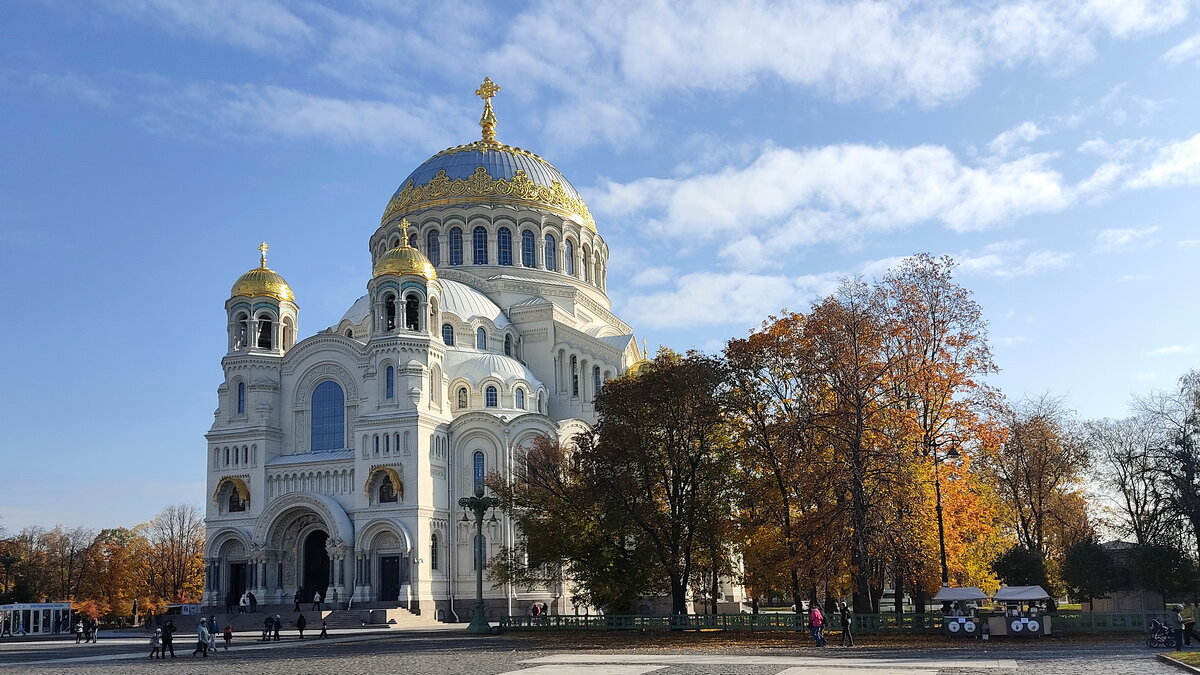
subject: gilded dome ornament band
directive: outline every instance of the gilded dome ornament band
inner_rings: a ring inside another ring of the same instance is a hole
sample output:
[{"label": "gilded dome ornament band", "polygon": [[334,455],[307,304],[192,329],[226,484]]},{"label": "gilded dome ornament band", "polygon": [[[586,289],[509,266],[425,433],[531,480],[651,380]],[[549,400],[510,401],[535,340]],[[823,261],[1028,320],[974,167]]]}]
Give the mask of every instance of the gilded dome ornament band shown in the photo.
[{"label": "gilded dome ornament band", "polygon": [[391,199],[381,220],[381,224],[385,224],[398,216],[426,207],[449,205],[475,201],[482,197],[501,203],[527,204],[536,208],[545,208],[580,220],[582,224],[592,231],[596,231],[595,221],[583,200],[568,193],[560,182],[554,181],[548,186],[536,184],[523,170],[518,169],[511,180],[500,178],[493,179],[485,167],[479,166],[469,177],[451,180],[444,170],[440,170],[426,185],[414,186],[410,180],[398,194]]}]

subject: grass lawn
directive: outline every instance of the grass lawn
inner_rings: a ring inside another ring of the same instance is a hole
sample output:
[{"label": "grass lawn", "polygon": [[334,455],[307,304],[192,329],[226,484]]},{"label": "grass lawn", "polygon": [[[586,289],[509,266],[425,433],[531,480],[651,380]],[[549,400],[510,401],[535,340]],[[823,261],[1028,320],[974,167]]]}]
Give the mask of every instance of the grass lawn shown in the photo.
[{"label": "grass lawn", "polygon": [[1168,653],[1169,656],[1189,665],[1200,667],[1200,651],[1177,651]]}]

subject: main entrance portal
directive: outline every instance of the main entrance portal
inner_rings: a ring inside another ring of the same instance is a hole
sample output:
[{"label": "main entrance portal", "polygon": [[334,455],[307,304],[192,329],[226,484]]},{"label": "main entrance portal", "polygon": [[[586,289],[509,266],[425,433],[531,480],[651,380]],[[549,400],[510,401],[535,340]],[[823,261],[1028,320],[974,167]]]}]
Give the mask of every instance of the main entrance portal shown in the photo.
[{"label": "main entrance portal", "polygon": [[311,602],[315,593],[319,593],[324,600],[327,593],[330,574],[330,561],[325,547],[329,536],[327,532],[319,530],[311,533],[304,539],[303,548],[303,558],[301,594],[301,600],[305,603]]},{"label": "main entrance portal", "polygon": [[398,599],[400,587],[400,556],[382,556],[380,560],[380,582],[379,601],[394,601]]},{"label": "main entrance portal", "polygon": [[246,590],[246,583],[247,563],[232,563],[229,567],[230,576],[229,581],[229,590],[228,594],[231,604],[235,606],[237,605],[241,596]]}]

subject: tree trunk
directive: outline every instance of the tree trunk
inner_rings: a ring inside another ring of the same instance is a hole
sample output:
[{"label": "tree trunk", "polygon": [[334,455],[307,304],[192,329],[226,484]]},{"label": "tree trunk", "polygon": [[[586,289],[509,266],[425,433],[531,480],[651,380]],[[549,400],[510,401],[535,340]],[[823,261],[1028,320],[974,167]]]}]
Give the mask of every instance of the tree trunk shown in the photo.
[{"label": "tree trunk", "polygon": [[904,612],[903,607],[903,596],[904,590],[903,579],[899,574],[895,578],[895,613],[897,616],[898,620],[902,618]]}]

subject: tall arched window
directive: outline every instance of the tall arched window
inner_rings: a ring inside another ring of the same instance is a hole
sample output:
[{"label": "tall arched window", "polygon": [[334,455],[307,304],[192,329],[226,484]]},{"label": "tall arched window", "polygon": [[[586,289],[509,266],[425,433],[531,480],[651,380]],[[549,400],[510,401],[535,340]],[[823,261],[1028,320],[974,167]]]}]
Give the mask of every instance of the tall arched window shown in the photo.
[{"label": "tall arched window", "polygon": [[344,394],[340,385],[332,381],[324,381],[314,389],[311,400],[311,448],[314,452],[344,448],[344,431],[345,409]]},{"label": "tall arched window", "polygon": [[439,564],[439,556],[440,552],[439,539],[437,533],[431,533],[430,550],[430,563],[431,569],[435,571],[438,570]]},{"label": "tall arched window", "polygon": [[273,322],[270,316],[264,315],[259,316],[258,321],[259,333],[257,337],[257,346],[262,349],[273,349]]},{"label": "tall arched window", "polygon": [[535,237],[532,231],[528,230],[523,230],[521,238],[522,264],[526,267],[536,267],[535,250]]},{"label": "tall arched window", "polygon": [[419,329],[420,308],[419,307],[420,302],[418,297],[414,294],[409,293],[405,300],[405,325],[408,330],[415,331]]},{"label": "tall arched window", "polygon": [[463,264],[463,250],[462,229],[455,227],[449,232],[449,265],[454,266]]},{"label": "tall arched window", "polygon": [[408,237],[408,245],[413,248],[419,250],[419,240],[418,236],[416,232],[411,232]]},{"label": "tall arched window", "polygon": [[588,246],[585,244],[582,249],[582,263],[584,276],[584,280],[588,282],[592,281],[591,266],[591,252]]},{"label": "tall arched window", "polygon": [[446,322],[442,327],[442,338],[444,343],[448,346],[452,346],[455,344],[454,339],[454,331],[452,325]]},{"label": "tall arched window", "polygon": [[544,392],[539,391],[538,396],[538,413],[545,414],[545,399]]},{"label": "tall arched window", "polygon": [[564,243],[564,269],[567,275],[575,276],[574,246],[572,240],[566,240]]},{"label": "tall arched window", "polygon": [[556,258],[557,252],[557,247],[555,237],[551,234],[545,234],[545,269],[552,271],[557,271],[557,262]]},{"label": "tall arched window", "polygon": [[476,348],[480,350],[487,350],[487,335],[486,331],[482,326],[476,330]]},{"label": "tall arched window", "polygon": [[482,492],[484,488],[484,484],[486,473],[486,465],[484,453],[481,451],[476,451],[473,455],[473,491],[478,494]]},{"label": "tall arched window", "polygon": [[487,228],[478,225],[473,231],[473,264],[478,265],[484,265],[488,264],[488,237]]},{"label": "tall arched window", "polygon": [[488,386],[485,391],[485,403],[486,407],[498,407],[498,395],[497,388],[493,386]]},{"label": "tall arched window", "polygon": [[512,240],[511,231],[506,227],[500,227],[497,235],[498,257],[498,264],[509,266],[513,265],[512,252]]},{"label": "tall arched window", "polygon": [[504,339],[504,344],[503,348],[505,356],[512,356],[512,338],[511,334],[505,334]]},{"label": "tall arched window", "polygon": [[524,389],[518,387],[515,391],[515,407],[524,411],[526,402],[525,399],[525,393]]},{"label": "tall arched window", "polygon": [[234,343],[234,349],[245,349],[249,346],[248,317],[244,314],[238,314],[235,320],[236,324],[236,335]]},{"label": "tall arched window", "polygon": [[427,233],[426,240],[426,256],[435,267],[441,265],[440,251],[439,232],[435,229]]},{"label": "tall arched window", "polygon": [[236,413],[240,415],[245,413],[245,386],[244,382],[238,382],[236,397]]},{"label": "tall arched window", "polygon": [[397,309],[394,295],[389,294],[385,296],[384,303],[385,325],[385,329],[390,331],[396,328]]},{"label": "tall arched window", "polygon": [[570,373],[572,392],[573,397],[579,397],[579,378],[577,357],[573,354],[570,358]]},{"label": "tall arched window", "polygon": [[464,386],[458,390],[457,395],[457,407],[460,409],[464,409],[468,407],[468,395],[467,390]]},{"label": "tall arched window", "polygon": [[393,365],[389,365],[386,369],[385,382],[385,388],[386,390],[385,395],[387,399],[394,399],[394,377],[395,373]]}]

